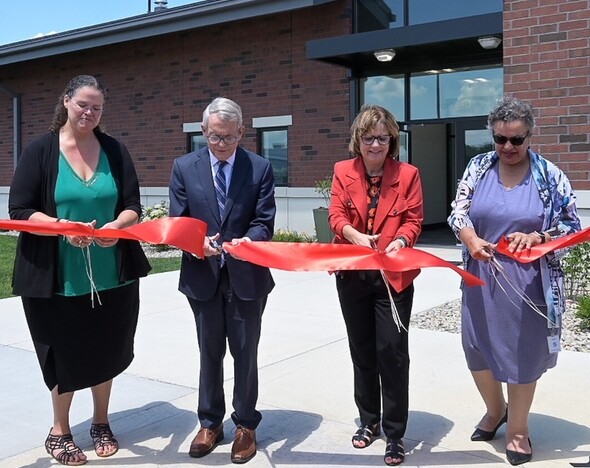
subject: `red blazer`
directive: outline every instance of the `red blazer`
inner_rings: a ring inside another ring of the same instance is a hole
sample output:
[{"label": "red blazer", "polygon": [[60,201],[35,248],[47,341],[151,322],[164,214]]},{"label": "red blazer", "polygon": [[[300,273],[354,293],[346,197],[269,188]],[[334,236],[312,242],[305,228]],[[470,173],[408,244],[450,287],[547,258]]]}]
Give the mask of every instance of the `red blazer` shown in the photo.
[{"label": "red blazer", "polygon": [[[385,161],[381,190],[374,223],[374,234],[381,234],[377,246],[379,250],[384,250],[396,237],[403,236],[408,242],[408,247],[414,246],[420,233],[423,219],[423,198],[418,169],[412,165],[388,158]],[[335,235],[334,243],[351,243],[342,236],[342,229],[347,225],[351,225],[360,232],[366,232],[368,216],[368,184],[366,180],[365,169],[361,156],[359,156],[353,159],[341,161],[335,164],[329,217],[330,226]],[[399,292],[407,287],[419,273],[419,269],[401,273],[385,272],[395,290]]]}]

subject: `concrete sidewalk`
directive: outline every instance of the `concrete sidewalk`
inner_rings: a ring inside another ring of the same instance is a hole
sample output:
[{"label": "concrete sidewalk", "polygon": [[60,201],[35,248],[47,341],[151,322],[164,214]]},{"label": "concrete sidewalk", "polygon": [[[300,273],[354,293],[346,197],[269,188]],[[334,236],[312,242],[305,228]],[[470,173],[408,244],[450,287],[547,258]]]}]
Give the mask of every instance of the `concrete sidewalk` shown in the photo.
[{"label": "concrete sidewalk", "polygon": [[[379,440],[365,450],[354,449],[350,443],[358,418],[352,395],[352,368],[333,278],[324,272],[273,272],[277,286],[271,294],[263,322],[263,333],[259,350],[260,382],[259,409],[264,417],[257,431],[258,453],[247,467],[358,467],[383,466],[384,440]],[[198,358],[194,320],[186,299],[177,291],[178,271],[149,276],[142,280],[140,320],[136,340],[136,357],[129,369],[115,380],[111,408],[111,424],[122,448],[113,458],[101,459],[95,455],[89,435],[92,403],[89,390],[77,392],[72,407],[71,420],[75,439],[89,457],[88,466],[123,467],[147,467],[232,466],[229,454],[233,437],[233,424],[227,415],[224,442],[205,458],[193,459],[186,454],[198,424],[195,412],[197,404]],[[465,364],[459,335],[411,328],[410,420],[405,439],[406,467],[509,466],[504,457],[504,426],[494,441],[474,443],[468,438],[485,410]],[[40,467],[59,466],[46,454],[43,444],[52,421],[50,394],[44,386],[18,297],[0,301],[0,467]],[[539,381],[530,419],[534,458],[527,466],[569,466],[570,461],[587,462],[590,455],[590,353],[561,352],[557,365]],[[414,314],[422,313],[435,306],[460,297],[459,276],[447,268],[424,269],[416,281]],[[457,248],[423,249],[448,260],[459,261]],[[231,405],[232,378],[231,357],[226,366],[226,401]]]}]

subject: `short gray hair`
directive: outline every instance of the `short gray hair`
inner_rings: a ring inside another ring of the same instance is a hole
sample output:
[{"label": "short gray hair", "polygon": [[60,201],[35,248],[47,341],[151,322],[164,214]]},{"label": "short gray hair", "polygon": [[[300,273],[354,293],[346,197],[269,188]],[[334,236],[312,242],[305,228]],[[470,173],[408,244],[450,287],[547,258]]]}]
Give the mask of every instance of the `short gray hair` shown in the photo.
[{"label": "short gray hair", "polygon": [[219,97],[213,100],[206,108],[203,114],[202,126],[207,127],[209,118],[211,114],[219,114],[220,118],[225,121],[235,121],[238,123],[238,127],[242,127],[243,123],[242,118],[242,111],[240,106],[235,102],[227,98]]},{"label": "short gray hair", "polygon": [[507,122],[522,121],[530,131],[534,126],[534,120],[533,109],[531,105],[514,97],[506,96],[501,99],[496,107],[489,113],[487,126],[490,130],[497,121]]}]

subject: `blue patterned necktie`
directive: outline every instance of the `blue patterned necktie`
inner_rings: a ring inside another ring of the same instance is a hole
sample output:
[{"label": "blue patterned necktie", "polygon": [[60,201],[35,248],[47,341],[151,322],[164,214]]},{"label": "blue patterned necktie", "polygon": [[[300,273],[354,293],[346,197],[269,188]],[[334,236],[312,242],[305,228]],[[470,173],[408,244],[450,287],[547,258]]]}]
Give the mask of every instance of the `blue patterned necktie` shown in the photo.
[{"label": "blue patterned necktie", "polygon": [[228,163],[225,161],[217,161],[217,169],[214,180],[215,191],[219,210],[220,218],[223,218],[226,200],[226,188],[227,190],[225,174],[223,169]]}]

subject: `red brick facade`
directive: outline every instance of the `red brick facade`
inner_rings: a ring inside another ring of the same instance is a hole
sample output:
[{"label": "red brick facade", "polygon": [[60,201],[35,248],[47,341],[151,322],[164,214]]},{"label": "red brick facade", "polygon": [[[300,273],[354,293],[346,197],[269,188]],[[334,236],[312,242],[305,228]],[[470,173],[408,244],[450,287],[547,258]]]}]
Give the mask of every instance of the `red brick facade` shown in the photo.
[{"label": "red brick facade", "polygon": [[[339,0],[314,7],[139,40],[0,67],[0,85],[21,95],[22,146],[48,129],[56,99],[68,80],[74,75],[88,73],[100,76],[110,89],[102,124],[110,133],[127,144],[135,161],[142,187],[167,187],[172,160],[188,150],[188,139],[182,128],[183,123],[200,121],[203,109],[212,98],[221,95],[234,99],[242,105],[247,131],[243,144],[248,149],[257,150],[256,132],[251,127],[252,118],[291,114],[293,124],[289,128],[289,187],[313,187],[314,181],[330,174],[334,162],[347,156],[350,119],[350,85],[346,68],[306,59],[306,44],[309,40],[350,34],[352,30],[352,0]],[[534,147],[565,170],[577,191],[590,190],[590,0],[504,0],[504,91],[533,103],[537,113]],[[13,169],[13,114],[11,97],[0,92],[0,186],[10,185]]]},{"label": "red brick facade", "polygon": [[[349,134],[349,83],[346,69],[305,59],[305,44],[311,39],[351,33],[351,12],[348,0],[337,3],[198,29],[180,34],[172,34],[7,66],[0,67],[0,84],[22,95],[22,141],[23,147],[49,127],[57,98],[70,78],[78,74],[92,74],[100,77],[110,90],[101,125],[114,136],[121,139],[129,147],[143,187],[167,186],[173,159],[187,152],[187,137],[182,130],[183,123],[200,121],[205,106],[219,94],[234,99],[242,106],[247,131],[242,145],[251,150],[257,150],[256,133],[251,127],[252,118],[292,114],[293,125],[289,129],[289,185],[294,186],[313,186],[313,182],[331,172],[334,161],[346,157]],[[13,169],[12,137],[13,133],[12,100],[0,92],[0,186],[10,185]]]},{"label": "red brick facade", "polygon": [[536,108],[536,127],[534,141],[535,148],[543,155],[558,164],[567,174],[576,190],[590,190],[590,0],[504,0],[504,58],[505,92],[529,101]]}]

